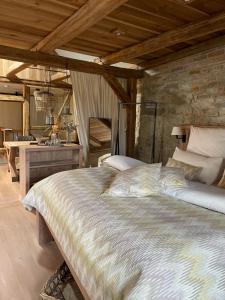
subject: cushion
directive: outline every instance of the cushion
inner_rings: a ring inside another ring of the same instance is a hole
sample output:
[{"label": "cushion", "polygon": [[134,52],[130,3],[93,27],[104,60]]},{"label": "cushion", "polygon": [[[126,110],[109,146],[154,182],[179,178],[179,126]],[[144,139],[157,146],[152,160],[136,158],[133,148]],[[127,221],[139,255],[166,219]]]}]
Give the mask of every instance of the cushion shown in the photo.
[{"label": "cushion", "polygon": [[156,195],[160,193],[160,187],[159,183],[161,167],[161,164],[146,164],[141,166],[123,171],[118,173],[114,178],[109,188],[104,193],[104,195],[107,195],[121,197],[144,197],[152,195]]},{"label": "cushion", "polygon": [[217,186],[221,188],[225,188],[225,169],[222,177]]},{"label": "cushion", "polygon": [[185,162],[178,161],[172,158],[169,158],[167,163],[166,165],[167,167],[178,168],[182,169],[184,172],[185,178],[192,181],[193,180],[197,180],[199,174],[202,168],[200,167],[199,167],[184,163]]},{"label": "cushion", "polygon": [[202,169],[197,176],[197,180],[204,183],[209,184],[209,185],[214,183],[217,179],[223,162],[223,158],[219,157],[206,157],[192,152],[186,151],[184,151],[178,148],[177,147],[173,155],[173,159],[192,165],[199,167],[203,168]]},{"label": "cushion", "polygon": [[160,183],[161,189],[164,193],[166,189],[167,190],[168,187],[173,187],[177,188],[186,187],[188,186],[188,183],[185,178],[184,170],[180,168],[168,167],[163,167],[161,168]]},{"label": "cushion", "polygon": [[145,163],[139,160],[125,156],[121,155],[113,155],[104,160],[103,164],[104,166],[107,165],[119,170],[122,171],[139,166],[144,165],[145,165]]},{"label": "cushion", "polygon": [[191,126],[190,130],[190,134],[189,141],[187,147],[187,151],[192,152],[206,156],[211,157],[221,157],[225,158],[225,128],[205,128],[195,127]]}]

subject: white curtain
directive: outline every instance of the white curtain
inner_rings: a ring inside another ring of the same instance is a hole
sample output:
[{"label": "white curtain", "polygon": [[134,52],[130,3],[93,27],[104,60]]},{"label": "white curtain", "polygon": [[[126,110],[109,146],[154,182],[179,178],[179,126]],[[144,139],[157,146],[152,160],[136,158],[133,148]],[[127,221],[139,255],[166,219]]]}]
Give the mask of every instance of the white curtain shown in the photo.
[{"label": "white curtain", "polygon": [[[108,118],[112,120],[112,153],[115,153],[116,143],[118,130],[118,116],[119,100],[112,89],[104,78],[100,75],[77,72],[71,72],[71,80],[73,91],[73,102],[75,121],[78,126],[78,133],[79,139],[84,148],[84,158],[86,163],[89,147],[88,139],[89,125],[89,117]],[[126,151],[126,111],[120,104],[120,114],[119,118],[120,122],[119,137],[119,154],[125,155]],[[119,79],[123,87],[126,88],[126,79]]]}]

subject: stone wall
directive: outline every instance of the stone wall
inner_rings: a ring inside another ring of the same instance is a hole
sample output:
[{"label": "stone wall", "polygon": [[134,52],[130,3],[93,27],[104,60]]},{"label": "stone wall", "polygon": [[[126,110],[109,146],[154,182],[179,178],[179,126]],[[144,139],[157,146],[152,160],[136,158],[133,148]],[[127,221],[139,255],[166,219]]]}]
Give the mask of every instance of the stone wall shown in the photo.
[{"label": "stone wall", "polygon": [[[225,47],[209,51],[161,66],[153,70],[154,75],[146,75],[142,83],[142,101],[156,101],[158,104],[156,126],[155,151],[155,161],[162,161],[165,163],[172,154],[178,142],[175,137],[171,136],[172,127],[183,124],[225,124]],[[143,104],[141,109],[140,128],[137,151],[139,158],[147,162],[151,162],[152,154],[153,117],[151,109],[145,108]]]}]

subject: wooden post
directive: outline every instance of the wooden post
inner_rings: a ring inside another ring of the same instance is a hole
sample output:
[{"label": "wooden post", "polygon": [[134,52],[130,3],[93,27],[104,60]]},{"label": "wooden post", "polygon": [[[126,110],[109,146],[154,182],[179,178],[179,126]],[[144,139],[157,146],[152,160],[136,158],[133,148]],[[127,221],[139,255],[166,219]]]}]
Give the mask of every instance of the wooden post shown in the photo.
[{"label": "wooden post", "polygon": [[137,80],[132,78],[127,80],[127,89],[131,100],[131,104],[126,105],[127,115],[127,127],[126,148],[126,152],[127,156],[133,157],[134,156],[135,144],[135,137],[136,117],[136,107],[135,102],[136,104],[137,90]]},{"label": "wooden post", "polygon": [[30,134],[30,101],[30,87],[29,87],[25,85],[24,84],[23,93],[24,100],[23,105],[23,135],[27,136],[28,135]]}]

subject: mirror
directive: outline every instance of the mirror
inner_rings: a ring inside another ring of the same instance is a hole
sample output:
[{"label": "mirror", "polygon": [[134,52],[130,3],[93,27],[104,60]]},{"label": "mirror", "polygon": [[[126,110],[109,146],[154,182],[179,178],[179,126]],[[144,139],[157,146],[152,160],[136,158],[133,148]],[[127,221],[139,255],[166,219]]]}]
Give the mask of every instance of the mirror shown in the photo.
[{"label": "mirror", "polygon": [[112,130],[112,124],[111,119],[101,118],[95,118],[91,117],[90,119],[89,117],[89,165],[93,166],[97,166],[98,164],[98,158],[103,155],[109,153],[111,153],[112,149],[111,150]]}]

